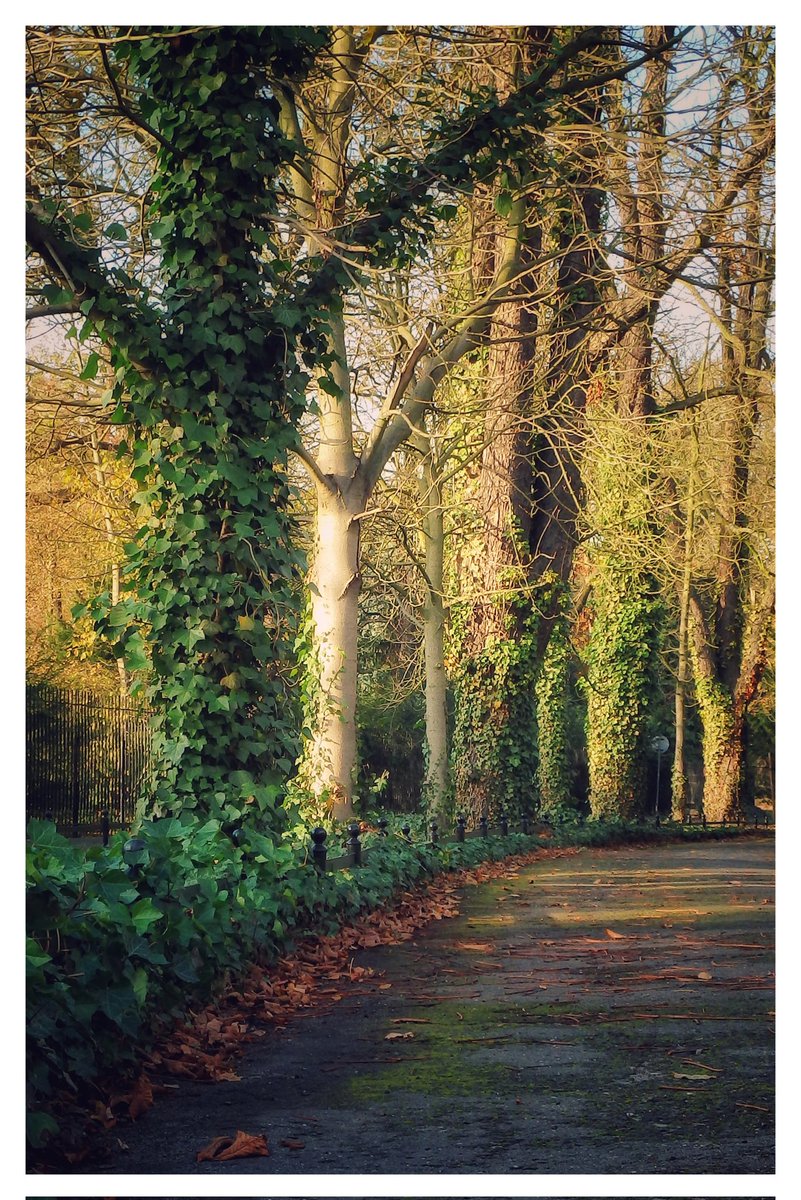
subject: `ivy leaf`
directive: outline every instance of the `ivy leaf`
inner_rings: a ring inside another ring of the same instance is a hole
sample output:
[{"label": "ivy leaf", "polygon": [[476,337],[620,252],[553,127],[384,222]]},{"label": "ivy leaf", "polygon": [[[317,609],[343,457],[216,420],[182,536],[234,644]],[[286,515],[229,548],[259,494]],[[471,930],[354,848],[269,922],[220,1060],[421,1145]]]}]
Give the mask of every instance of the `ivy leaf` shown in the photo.
[{"label": "ivy leaf", "polygon": [[508,217],[512,210],[513,200],[511,194],[507,191],[502,191],[496,197],[494,201],[494,207],[497,214],[504,218]]},{"label": "ivy leaf", "polygon": [[91,352],[88,357],[85,365],[79,376],[82,381],[91,381],[97,376],[100,362],[99,355],[95,352]]}]

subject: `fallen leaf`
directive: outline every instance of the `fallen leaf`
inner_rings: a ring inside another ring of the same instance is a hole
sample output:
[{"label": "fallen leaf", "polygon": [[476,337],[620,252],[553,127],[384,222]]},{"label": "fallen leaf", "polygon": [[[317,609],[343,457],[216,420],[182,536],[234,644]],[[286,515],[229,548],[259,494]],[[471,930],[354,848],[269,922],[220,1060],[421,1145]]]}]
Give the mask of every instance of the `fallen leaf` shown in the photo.
[{"label": "fallen leaf", "polygon": [[87,1156],[89,1152],[89,1148],[86,1146],[75,1152],[66,1151],[64,1156],[69,1163],[73,1165],[76,1165],[83,1161]]},{"label": "fallen leaf", "polygon": [[266,1156],[270,1153],[264,1136],[248,1134],[242,1131],[237,1131],[234,1138],[223,1136],[215,1138],[205,1147],[198,1152],[196,1158],[197,1162],[210,1161],[225,1161],[237,1158],[260,1156]]},{"label": "fallen leaf", "polygon": [[305,1142],[298,1139],[287,1138],[281,1140],[280,1145],[291,1150],[301,1150],[305,1148]]},{"label": "fallen leaf", "polygon": [[393,984],[386,982],[379,984],[379,990],[386,990],[391,988]]},{"label": "fallen leaf", "polygon": [[149,1079],[145,1074],[141,1073],[128,1100],[130,1118],[134,1121],[153,1105],[153,1091]]},{"label": "fallen leaf", "polygon": [[698,973],[697,979],[706,981],[711,980],[712,976],[710,972],[706,971],[702,971]]},{"label": "fallen leaf", "polygon": [[392,1041],[403,1040],[412,1040],[415,1036],[414,1032],[410,1031],[393,1031],[384,1036],[384,1040]]},{"label": "fallen leaf", "polygon": [[604,933],[611,939],[616,940],[625,940],[626,935],[622,935],[612,930],[607,928]]},{"label": "fallen leaf", "polygon": [[696,1081],[707,1081],[711,1078],[709,1075],[694,1073],[681,1073],[673,1072],[673,1079],[678,1079]]}]

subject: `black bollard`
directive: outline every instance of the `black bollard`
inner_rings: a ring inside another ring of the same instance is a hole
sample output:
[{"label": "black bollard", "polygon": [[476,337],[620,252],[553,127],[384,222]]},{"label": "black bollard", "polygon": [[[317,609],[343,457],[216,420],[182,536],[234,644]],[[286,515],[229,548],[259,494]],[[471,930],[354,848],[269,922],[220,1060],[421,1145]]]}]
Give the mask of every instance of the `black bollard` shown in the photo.
[{"label": "black bollard", "polygon": [[437,821],[431,821],[431,840],[432,844],[436,844],[438,840],[438,833],[439,827]]},{"label": "black bollard", "polygon": [[499,819],[500,832],[503,837],[508,836],[508,819],[505,811],[502,811]]},{"label": "black bollard", "polygon": [[408,841],[410,841],[411,826],[408,823],[403,826],[401,831],[404,838]]},{"label": "black bollard", "polygon": [[466,824],[466,818],[464,814],[460,813],[457,818],[456,827],[456,840],[459,842],[464,842],[465,838]]},{"label": "black bollard", "polygon": [[110,825],[109,813],[107,809],[103,809],[101,815],[101,829],[102,843],[105,848],[109,845]]},{"label": "black bollard", "polygon": [[521,833],[527,836],[530,832],[530,823],[528,811],[526,809],[521,816]]},{"label": "black bollard", "polygon": [[387,819],[382,817],[377,821],[380,836],[384,837],[388,837],[388,823]]},{"label": "black bollard", "polygon": [[481,837],[488,837],[488,821],[485,815],[479,819],[479,829]]},{"label": "black bollard", "polygon": [[360,839],[360,834],[361,830],[358,822],[354,821],[348,827],[348,832],[350,836],[348,843],[348,847],[352,855],[354,866],[361,865],[361,857],[362,849]]},{"label": "black bollard", "polygon": [[326,870],[327,854],[326,840],[327,836],[326,830],[320,827],[316,827],[311,832],[311,836],[313,844],[312,851],[312,858],[315,866],[321,873]]}]

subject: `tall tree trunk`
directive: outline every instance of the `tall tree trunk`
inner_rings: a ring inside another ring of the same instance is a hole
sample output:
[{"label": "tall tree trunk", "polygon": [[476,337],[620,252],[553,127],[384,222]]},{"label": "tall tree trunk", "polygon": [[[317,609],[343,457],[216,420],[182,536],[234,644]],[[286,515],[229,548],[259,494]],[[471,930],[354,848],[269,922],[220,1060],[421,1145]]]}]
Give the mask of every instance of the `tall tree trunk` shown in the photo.
[{"label": "tall tree trunk", "polygon": [[[588,704],[588,739],[591,809],[594,816],[632,818],[645,803],[646,725],[657,664],[659,610],[652,597],[656,587],[650,573],[631,560],[626,543],[612,543],[599,547],[607,579],[595,588],[596,618],[591,635]],[[653,332],[661,286],[653,268],[663,255],[665,235],[663,166],[668,53],[650,60],[644,69],[634,186],[628,161],[620,169],[616,189],[626,261],[624,277],[630,272],[633,280],[628,289],[653,295],[644,318],[622,333],[613,361],[614,381],[618,412],[626,420],[637,460],[647,463],[648,417],[654,410],[651,379]],[[673,27],[653,26],[644,28],[644,43],[653,48],[669,43]],[[635,512],[631,534],[632,542],[640,535],[639,514]],[[623,137],[629,133],[621,105],[618,115]]]},{"label": "tall tree trunk", "polygon": [[425,796],[429,815],[441,824],[445,821],[449,781],[447,711],[447,676],[445,664],[445,611],[443,590],[444,568],[444,519],[442,491],[436,464],[432,459],[434,445],[424,458],[419,479],[421,504],[423,508],[422,536],[425,576],[425,600],[423,608],[424,636],[426,756]]},{"label": "tall tree trunk", "polygon": [[697,436],[697,421],[693,418],[692,427],[693,447],[687,498],[684,537],[684,555],[682,579],[679,597],[679,621],[676,680],[674,700],[675,722],[675,739],[672,778],[672,796],[671,807],[673,818],[678,821],[686,821],[689,814],[689,788],[685,758],[686,702],[688,689],[691,677],[689,655],[689,621],[694,545],[696,467],[698,447]]},{"label": "tall tree trunk", "polygon": [[314,631],[315,707],[316,720],[309,755],[309,781],[315,794],[326,799],[334,819],[347,820],[352,816],[356,763],[356,719],[358,607],[361,579],[359,571],[360,518],[364,505],[362,489],[352,485],[345,492],[320,489],[318,493],[317,538],[311,584],[311,608]]},{"label": "tall tree trunk", "polygon": [[318,799],[325,799],[334,819],[345,820],[352,818],[356,769],[356,722],[358,607],[361,580],[359,552],[360,528],[367,491],[353,447],[350,382],[342,311],[330,313],[330,348],[336,359],[330,371],[337,393],[319,392],[320,441],[315,479],[317,498],[315,545],[310,581],[313,632],[314,710],[312,738],[303,772]]}]

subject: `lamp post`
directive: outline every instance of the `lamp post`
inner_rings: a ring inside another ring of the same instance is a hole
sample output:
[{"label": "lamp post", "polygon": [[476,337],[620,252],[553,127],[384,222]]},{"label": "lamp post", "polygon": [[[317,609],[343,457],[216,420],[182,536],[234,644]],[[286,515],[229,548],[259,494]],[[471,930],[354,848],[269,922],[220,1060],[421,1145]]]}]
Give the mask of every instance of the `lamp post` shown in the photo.
[{"label": "lamp post", "polygon": [[661,756],[669,750],[669,741],[665,736],[660,734],[653,737],[650,742],[651,750],[657,754],[657,771],[656,786],[655,809],[655,816],[658,824],[659,816],[659,802],[660,780]]}]

